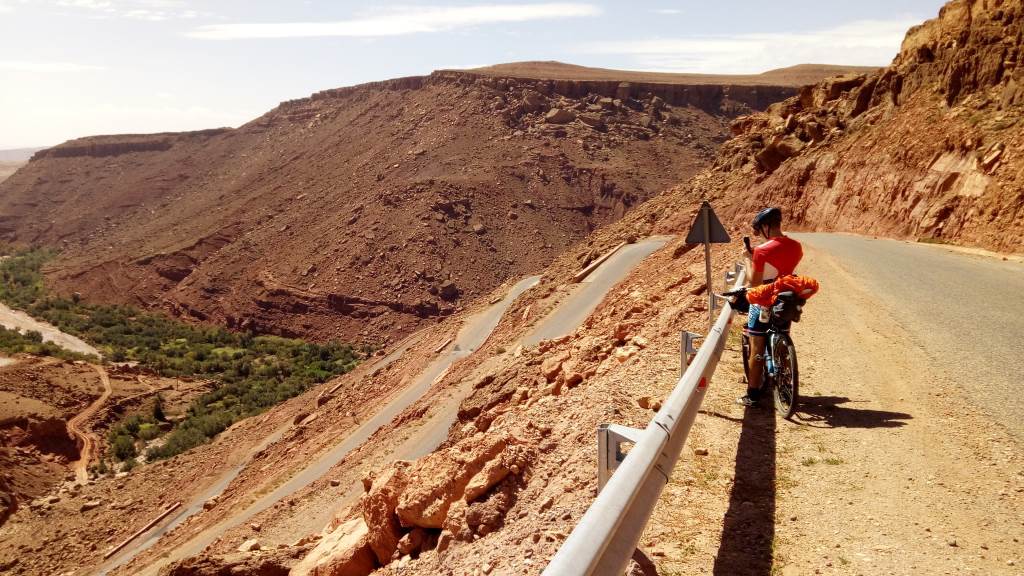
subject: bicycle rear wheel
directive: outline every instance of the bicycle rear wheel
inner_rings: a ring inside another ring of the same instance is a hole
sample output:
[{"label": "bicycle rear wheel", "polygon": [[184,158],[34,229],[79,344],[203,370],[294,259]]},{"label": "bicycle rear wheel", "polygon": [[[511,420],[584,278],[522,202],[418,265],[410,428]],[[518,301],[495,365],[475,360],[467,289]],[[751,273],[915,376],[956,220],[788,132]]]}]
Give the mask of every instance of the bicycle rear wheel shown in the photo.
[{"label": "bicycle rear wheel", "polygon": [[796,353],[792,340],[787,333],[771,334],[771,348],[775,366],[774,391],[775,406],[778,413],[784,418],[789,419],[794,412],[798,399],[799,377]]}]

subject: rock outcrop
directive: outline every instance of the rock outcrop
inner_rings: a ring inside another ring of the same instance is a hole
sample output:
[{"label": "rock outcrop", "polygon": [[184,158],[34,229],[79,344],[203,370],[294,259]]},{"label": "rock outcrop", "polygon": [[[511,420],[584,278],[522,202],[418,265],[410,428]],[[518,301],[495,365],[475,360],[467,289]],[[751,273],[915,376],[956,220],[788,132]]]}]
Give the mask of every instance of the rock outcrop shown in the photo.
[{"label": "rock outcrop", "polygon": [[1024,15],[1020,3],[995,0],[955,0],[944,7],[937,18],[910,30],[891,66],[873,74],[847,75],[806,87],[796,96],[768,107],[767,112],[738,118],[731,125],[735,138],[724,145],[712,173],[697,178],[697,188],[722,197],[734,213],[746,215],[767,204],[782,205],[798,226],[826,230],[842,230],[966,244],[1006,251],[1024,250],[1024,132],[1021,83],[1024,79]]},{"label": "rock outcrop", "polygon": [[293,573],[297,576],[364,576],[374,569],[405,557],[416,558],[423,552],[447,547],[452,540],[471,541],[487,534],[501,526],[504,514],[512,505],[523,474],[527,472],[533,449],[531,441],[518,438],[505,431],[481,432],[414,462],[398,461],[376,477],[364,479],[366,489],[358,508],[362,515],[339,523],[313,550]]}]

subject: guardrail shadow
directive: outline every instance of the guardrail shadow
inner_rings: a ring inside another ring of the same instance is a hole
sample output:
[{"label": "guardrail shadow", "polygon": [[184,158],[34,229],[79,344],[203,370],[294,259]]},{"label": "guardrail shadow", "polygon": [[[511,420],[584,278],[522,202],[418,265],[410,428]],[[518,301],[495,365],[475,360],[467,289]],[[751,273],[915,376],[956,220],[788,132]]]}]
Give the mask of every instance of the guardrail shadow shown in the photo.
[{"label": "guardrail shadow", "polygon": [[814,427],[827,428],[890,428],[904,426],[913,416],[906,413],[847,407],[842,405],[856,402],[847,397],[833,396],[801,396],[796,415],[800,424]]},{"label": "guardrail shadow", "polygon": [[734,480],[728,510],[725,516],[721,542],[714,564],[714,574],[718,576],[772,576],[776,496],[776,415],[771,406],[745,409],[736,457]]}]

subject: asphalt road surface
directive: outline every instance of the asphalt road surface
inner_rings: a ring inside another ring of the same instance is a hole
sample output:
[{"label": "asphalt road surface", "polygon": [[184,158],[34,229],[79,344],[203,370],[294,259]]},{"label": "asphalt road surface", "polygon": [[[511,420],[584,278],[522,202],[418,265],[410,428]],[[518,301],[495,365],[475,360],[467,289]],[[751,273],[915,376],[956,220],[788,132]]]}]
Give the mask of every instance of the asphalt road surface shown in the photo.
[{"label": "asphalt road surface", "polygon": [[662,236],[646,239],[623,246],[578,285],[575,291],[552,313],[539,323],[537,327],[523,339],[522,344],[527,347],[537,345],[541,340],[558,338],[574,331],[593,311],[601,302],[607,293],[644,259],[667,243],[670,237]]},{"label": "asphalt road surface", "polygon": [[[872,239],[851,234],[792,234],[807,246],[826,255],[876,298],[878,307],[889,311],[914,339],[909,345],[918,345],[925,351],[946,384],[952,384],[963,390],[972,403],[1004,425],[1019,438],[1024,438],[1024,265],[1014,260],[1005,261],[996,256],[972,254],[940,246],[885,239]],[[798,269],[798,273],[814,276],[814,269]],[[804,314],[814,314],[813,299]],[[871,365],[863,365],[862,370],[872,370]],[[843,354],[843,350],[837,349],[832,353]],[[893,346],[905,345],[894,341]]]}]

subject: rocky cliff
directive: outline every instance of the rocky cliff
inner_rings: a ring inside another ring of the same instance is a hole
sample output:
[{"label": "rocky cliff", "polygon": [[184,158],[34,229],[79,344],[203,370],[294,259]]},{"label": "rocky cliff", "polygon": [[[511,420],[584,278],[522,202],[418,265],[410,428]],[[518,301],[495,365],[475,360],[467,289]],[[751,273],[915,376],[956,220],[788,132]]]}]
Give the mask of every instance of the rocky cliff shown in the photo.
[{"label": "rocky cliff", "polygon": [[798,95],[768,107],[767,112],[741,117],[731,125],[735,138],[723,146],[714,171],[697,179],[697,187],[710,195],[720,196],[736,216],[747,215],[769,203],[783,206],[797,225],[812,229],[849,231],[957,243],[1005,251],[1024,250],[1024,126],[1021,121],[1021,106],[1024,102],[1024,68],[1022,45],[1024,34],[1021,3],[996,0],[956,0],[944,6],[938,17],[910,30],[891,66],[872,74],[847,75],[804,88]]},{"label": "rocky cliff", "polygon": [[591,80],[553,80],[496,76],[475,72],[443,71],[432,74],[326,91],[283,104],[240,128],[186,133],[81,138],[38,153],[30,163],[0,186],[0,234],[10,242],[59,246],[63,252],[47,273],[60,292],[80,292],[90,299],[163,308],[181,316],[255,331],[320,338],[373,339],[406,334],[424,321],[448,316],[466,298],[485,293],[505,280],[542,268],[551,258],[598,226],[618,219],[632,207],[704,168],[728,133],[728,121],[797,92],[793,85],[749,85],[617,81],[606,76]]}]

